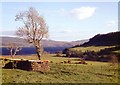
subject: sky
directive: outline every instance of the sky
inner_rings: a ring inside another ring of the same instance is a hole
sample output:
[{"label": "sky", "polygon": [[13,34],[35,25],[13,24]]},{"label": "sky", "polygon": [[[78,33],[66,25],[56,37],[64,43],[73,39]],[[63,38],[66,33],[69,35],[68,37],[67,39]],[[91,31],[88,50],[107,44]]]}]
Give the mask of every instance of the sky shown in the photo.
[{"label": "sky", "polygon": [[88,39],[96,35],[97,34],[104,34],[106,33],[118,31],[118,3],[116,2],[2,2],[2,25],[0,25],[0,31],[2,32],[1,36],[14,36],[16,30],[23,25],[21,22],[17,21],[15,21],[15,17],[18,13],[23,12],[29,9],[29,7],[33,7],[39,12],[40,16],[43,16],[49,28],[49,39],[59,41],[74,41],[79,40]]}]

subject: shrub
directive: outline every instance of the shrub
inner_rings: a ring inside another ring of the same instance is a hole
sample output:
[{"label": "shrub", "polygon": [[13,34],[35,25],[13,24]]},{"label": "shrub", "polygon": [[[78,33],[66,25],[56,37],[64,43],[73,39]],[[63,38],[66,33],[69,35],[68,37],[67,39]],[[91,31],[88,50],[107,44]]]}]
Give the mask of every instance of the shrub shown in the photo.
[{"label": "shrub", "polygon": [[69,65],[71,62],[69,59],[68,61]]},{"label": "shrub", "polygon": [[59,57],[63,56],[62,55],[62,52],[56,52],[56,56]]},{"label": "shrub", "polygon": [[110,59],[111,66],[112,65],[116,65],[114,64],[118,63],[118,57],[115,55],[111,55],[113,54],[109,55]]},{"label": "shrub", "polygon": [[66,57],[83,57],[83,53],[80,51],[70,49],[66,49]]}]

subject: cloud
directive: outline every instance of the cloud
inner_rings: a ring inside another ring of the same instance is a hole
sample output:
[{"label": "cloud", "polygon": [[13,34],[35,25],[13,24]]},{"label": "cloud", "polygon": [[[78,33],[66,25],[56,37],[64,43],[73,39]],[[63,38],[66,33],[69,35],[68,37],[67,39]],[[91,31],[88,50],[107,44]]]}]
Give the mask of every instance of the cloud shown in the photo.
[{"label": "cloud", "polygon": [[94,7],[79,7],[81,8],[76,8],[71,10],[70,13],[71,15],[79,19],[79,20],[83,20],[89,18],[93,16],[96,10],[96,8]]},{"label": "cloud", "polygon": [[109,20],[111,21],[108,21],[105,23],[107,27],[113,27],[118,23],[114,20]]},{"label": "cloud", "polygon": [[71,30],[65,29],[67,30],[62,30],[61,33],[71,33],[73,31]]},{"label": "cloud", "polygon": [[64,8],[61,8],[59,11],[63,13],[66,11]]}]

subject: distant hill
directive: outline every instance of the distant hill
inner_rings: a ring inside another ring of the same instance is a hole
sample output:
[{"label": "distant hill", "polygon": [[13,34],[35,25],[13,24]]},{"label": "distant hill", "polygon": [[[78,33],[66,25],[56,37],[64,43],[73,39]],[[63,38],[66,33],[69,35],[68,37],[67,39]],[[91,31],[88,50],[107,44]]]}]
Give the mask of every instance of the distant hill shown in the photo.
[{"label": "distant hill", "polygon": [[[82,44],[88,41],[87,38],[86,40],[82,40],[69,42],[61,41],[47,40],[42,40],[42,46],[45,47],[71,47],[77,45]],[[23,39],[22,38],[14,37],[0,37],[0,38],[2,41],[2,46],[1,47],[7,46],[6,45],[10,42],[12,42],[20,44],[21,46],[28,47],[33,46],[31,45]]]},{"label": "distant hill", "polygon": [[113,32],[105,34],[99,34],[95,35],[93,38],[89,38],[91,39],[87,42],[79,46],[107,46],[120,45],[120,32],[119,31],[117,32]]}]

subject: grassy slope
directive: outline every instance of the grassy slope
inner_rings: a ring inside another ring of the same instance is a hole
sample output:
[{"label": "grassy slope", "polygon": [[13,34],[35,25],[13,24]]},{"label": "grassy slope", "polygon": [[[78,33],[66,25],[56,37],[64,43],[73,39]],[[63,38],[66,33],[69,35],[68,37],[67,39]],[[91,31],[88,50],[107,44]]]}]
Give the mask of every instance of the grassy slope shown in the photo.
[{"label": "grassy slope", "polygon": [[[17,69],[2,69],[2,75],[3,73],[2,79],[3,83],[51,83],[49,82],[54,83],[117,83],[118,81],[118,65],[117,65],[110,67],[110,64],[108,63],[99,62],[95,62],[87,61],[88,64],[87,65],[79,64],[80,65],[72,64],[65,64],[57,63],[66,60],[68,60],[68,58],[53,57],[55,55],[46,55],[41,59],[45,60],[44,59],[53,61],[54,62],[50,64],[51,70],[47,72],[41,73],[39,72],[25,71]],[[32,57],[36,58],[34,55],[31,57],[25,57],[31,59]],[[75,58],[69,58],[72,60]],[[19,57],[21,56],[16,56]]]},{"label": "grassy slope", "polygon": [[102,49],[114,47],[115,46],[90,46],[88,47],[79,47],[71,48],[71,49],[84,52],[88,50],[89,51],[93,51],[97,52],[101,50]]}]

